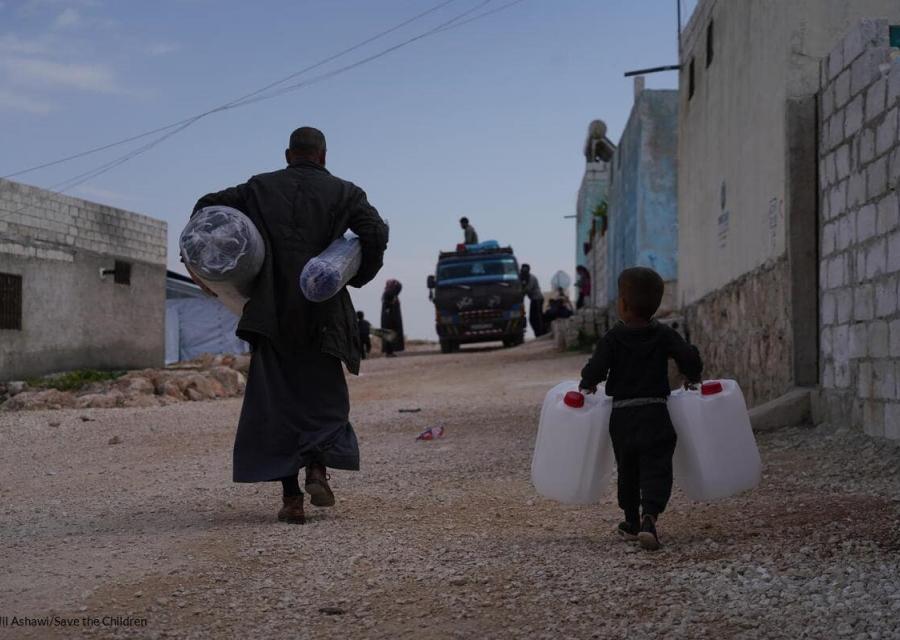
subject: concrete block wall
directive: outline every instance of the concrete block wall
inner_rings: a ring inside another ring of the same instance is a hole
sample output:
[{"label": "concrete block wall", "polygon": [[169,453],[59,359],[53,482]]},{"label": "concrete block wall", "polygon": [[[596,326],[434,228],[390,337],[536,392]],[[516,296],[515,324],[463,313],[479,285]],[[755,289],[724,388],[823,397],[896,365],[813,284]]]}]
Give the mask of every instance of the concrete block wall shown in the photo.
[{"label": "concrete block wall", "polygon": [[[166,223],[152,218],[5,180],[0,180],[0,272],[22,276],[22,330],[0,330],[0,381],[77,368],[120,369],[163,365],[164,357],[165,279],[166,265]],[[101,277],[100,270],[114,268],[116,259],[131,263],[131,285],[114,284],[112,275]]]},{"label": "concrete block wall", "polygon": [[[0,179],[0,252],[22,256],[71,261],[73,254],[79,250],[161,265],[166,265],[166,223],[150,217],[64,195],[59,195],[28,185]],[[52,253],[37,253],[41,250]]]},{"label": "concrete block wall", "polygon": [[819,215],[820,376],[822,389],[816,412],[822,419],[851,424],[877,436],[900,439],[900,305],[898,301],[900,282],[900,203],[897,190],[900,186],[900,52],[889,48],[887,20],[863,20],[840,41],[820,66]]}]

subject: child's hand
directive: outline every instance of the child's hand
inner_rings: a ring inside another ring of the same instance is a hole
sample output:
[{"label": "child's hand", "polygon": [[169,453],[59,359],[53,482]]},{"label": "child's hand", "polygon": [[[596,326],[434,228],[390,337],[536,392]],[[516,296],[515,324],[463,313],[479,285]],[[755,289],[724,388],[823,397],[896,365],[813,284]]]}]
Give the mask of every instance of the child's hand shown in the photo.
[{"label": "child's hand", "polygon": [[598,391],[598,387],[599,386],[595,385],[591,387],[579,387],[581,392],[589,395],[594,394]]}]

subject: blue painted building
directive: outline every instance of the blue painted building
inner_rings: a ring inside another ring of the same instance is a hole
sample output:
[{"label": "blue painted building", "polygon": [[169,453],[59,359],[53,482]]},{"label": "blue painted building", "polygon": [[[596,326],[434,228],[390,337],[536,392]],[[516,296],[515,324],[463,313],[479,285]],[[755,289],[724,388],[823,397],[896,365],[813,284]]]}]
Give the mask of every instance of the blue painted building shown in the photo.
[{"label": "blue painted building", "polygon": [[617,276],[623,269],[634,266],[645,266],[656,270],[666,282],[666,296],[661,311],[671,310],[674,305],[678,272],[677,156],[678,90],[643,90],[643,78],[637,78],[635,88],[635,102],[611,163],[609,203],[609,229],[607,245],[607,300],[612,303],[617,295]]}]

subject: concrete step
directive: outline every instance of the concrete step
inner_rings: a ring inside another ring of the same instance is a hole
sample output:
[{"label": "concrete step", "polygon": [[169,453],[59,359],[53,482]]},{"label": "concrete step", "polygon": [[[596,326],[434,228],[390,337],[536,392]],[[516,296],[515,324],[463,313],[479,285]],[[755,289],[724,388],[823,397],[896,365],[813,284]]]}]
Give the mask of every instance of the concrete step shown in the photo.
[{"label": "concrete step", "polygon": [[754,431],[771,431],[787,427],[812,423],[811,398],[814,390],[810,388],[796,388],[780,397],[761,405],[755,407],[749,411],[751,424]]}]

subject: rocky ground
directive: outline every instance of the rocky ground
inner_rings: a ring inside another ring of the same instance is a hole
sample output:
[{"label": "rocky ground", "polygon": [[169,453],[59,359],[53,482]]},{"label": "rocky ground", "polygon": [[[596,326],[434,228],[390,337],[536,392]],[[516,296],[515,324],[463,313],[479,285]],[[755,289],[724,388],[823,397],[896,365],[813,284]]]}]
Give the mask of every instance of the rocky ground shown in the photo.
[{"label": "rocky ground", "polygon": [[[30,381],[15,381],[0,383],[0,410],[9,411],[74,408],[128,408],[165,406],[176,402],[209,400],[241,396],[244,390],[250,359],[249,355],[223,355],[213,356],[207,354],[194,360],[179,363],[163,369],[148,369],[119,372],[111,379],[81,383],[70,389],[72,376],[80,373],[52,375]],[[88,371],[79,374],[97,374],[102,372]]]},{"label": "rocky ground", "polygon": [[[53,616],[81,623],[80,628],[0,627],[0,637],[48,638],[87,635],[103,638],[360,638],[900,638],[900,446],[836,428],[790,429],[758,437],[765,466],[763,484],[754,492],[716,504],[691,504],[678,491],[660,525],[665,548],[652,554],[616,540],[611,531],[620,518],[611,494],[597,507],[565,507],[537,497],[529,484],[529,466],[540,401],[551,384],[576,375],[584,356],[555,354],[547,341],[510,350],[421,355],[366,362],[363,377],[352,381],[353,417],[363,453],[363,471],[332,473],[339,503],[332,510],[310,508],[305,527],[276,523],[280,489],[273,485],[237,485],[230,483],[230,452],[240,399],[189,402],[143,408],[0,412],[0,618]],[[444,439],[416,443],[415,435],[434,424],[446,427]],[[104,626],[103,616],[141,622],[147,626]],[[102,621],[85,629],[86,617]]]}]

